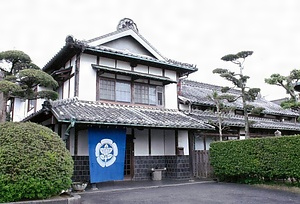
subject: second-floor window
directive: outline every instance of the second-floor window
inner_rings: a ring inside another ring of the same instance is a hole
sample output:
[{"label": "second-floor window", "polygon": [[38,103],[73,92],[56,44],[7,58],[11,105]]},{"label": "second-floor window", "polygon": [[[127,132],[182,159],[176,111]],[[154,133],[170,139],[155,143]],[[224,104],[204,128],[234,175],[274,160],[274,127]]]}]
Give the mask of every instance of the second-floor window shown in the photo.
[{"label": "second-floor window", "polygon": [[119,80],[111,79],[100,78],[99,85],[99,99],[104,100],[120,102],[124,102],[138,104],[142,104],[158,106],[163,106],[163,87],[155,85],[140,83],[133,83],[129,81],[123,81]]},{"label": "second-floor window", "polygon": [[142,104],[155,105],[162,106],[163,104],[162,98],[163,93],[162,91],[162,87],[145,84],[134,84],[134,97],[135,101],[133,102]]},{"label": "second-floor window", "polygon": [[112,101],[127,102],[131,102],[131,84],[128,82],[120,82],[118,81],[105,79],[101,79],[100,82],[100,99],[108,100]]}]

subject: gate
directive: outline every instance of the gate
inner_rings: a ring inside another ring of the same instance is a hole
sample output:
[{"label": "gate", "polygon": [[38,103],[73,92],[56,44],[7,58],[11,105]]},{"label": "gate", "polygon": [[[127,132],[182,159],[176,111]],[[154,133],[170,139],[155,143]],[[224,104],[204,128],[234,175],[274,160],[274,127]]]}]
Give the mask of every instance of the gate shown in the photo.
[{"label": "gate", "polygon": [[193,153],[193,173],[194,177],[199,178],[212,178],[214,177],[213,170],[212,166],[210,165],[209,154],[209,150],[194,150]]}]

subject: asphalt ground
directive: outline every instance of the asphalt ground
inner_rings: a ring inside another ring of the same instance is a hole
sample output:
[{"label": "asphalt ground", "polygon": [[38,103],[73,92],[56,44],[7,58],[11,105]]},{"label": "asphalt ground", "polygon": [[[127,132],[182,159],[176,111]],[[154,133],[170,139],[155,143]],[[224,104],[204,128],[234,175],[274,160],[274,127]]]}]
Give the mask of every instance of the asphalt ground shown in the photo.
[{"label": "asphalt ground", "polygon": [[106,203],[121,204],[133,203],[152,204],[165,204],[163,203],[178,204],[223,204],[300,204],[300,194],[280,190],[268,189],[250,185],[227,183],[219,183],[212,181],[161,181],[150,181],[110,182],[97,185],[98,190],[94,190],[88,189],[84,192],[78,193],[81,197],[81,204],[102,204]]}]

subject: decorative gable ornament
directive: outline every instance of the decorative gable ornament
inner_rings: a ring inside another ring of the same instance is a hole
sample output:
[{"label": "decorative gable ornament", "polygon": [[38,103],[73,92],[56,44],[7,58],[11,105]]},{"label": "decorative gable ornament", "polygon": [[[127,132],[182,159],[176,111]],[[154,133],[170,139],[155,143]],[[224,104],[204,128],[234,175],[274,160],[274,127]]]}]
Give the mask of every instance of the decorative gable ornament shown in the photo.
[{"label": "decorative gable ornament", "polygon": [[125,28],[129,28],[135,30],[137,33],[138,31],[137,25],[134,23],[134,21],[128,18],[123,18],[125,19],[120,20],[118,25],[117,28],[118,31]]}]

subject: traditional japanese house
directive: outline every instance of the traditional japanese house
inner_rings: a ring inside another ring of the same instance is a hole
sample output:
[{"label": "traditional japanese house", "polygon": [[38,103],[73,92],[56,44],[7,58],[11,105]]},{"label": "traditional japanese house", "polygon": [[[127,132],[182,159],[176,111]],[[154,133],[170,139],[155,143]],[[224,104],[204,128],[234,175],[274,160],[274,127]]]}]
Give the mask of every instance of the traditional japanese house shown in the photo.
[{"label": "traditional japanese house", "polygon": [[50,61],[43,67],[44,71],[52,75],[59,83],[58,93],[60,98],[55,101],[26,101],[15,99],[13,121],[29,121],[36,122],[51,128],[61,136],[74,158],[75,166],[73,179],[77,181],[87,180],[93,183],[105,181],[130,179],[131,180],[142,180],[151,178],[151,169],[164,169],[162,178],[181,179],[191,177],[190,158],[191,145],[190,141],[191,131],[212,130],[213,127],[178,110],[177,82],[180,78],[196,71],[196,66],[168,59],[162,55],[140,34],[136,25],[131,19],[125,18],[120,21],[116,31],[90,40],[78,40],[71,36],[66,37],[66,43]]}]

